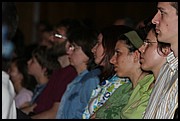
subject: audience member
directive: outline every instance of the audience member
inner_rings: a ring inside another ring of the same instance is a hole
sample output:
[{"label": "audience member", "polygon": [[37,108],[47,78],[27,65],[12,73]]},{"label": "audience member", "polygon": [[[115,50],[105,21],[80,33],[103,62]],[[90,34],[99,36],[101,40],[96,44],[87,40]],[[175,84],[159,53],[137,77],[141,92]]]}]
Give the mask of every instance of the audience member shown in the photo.
[{"label": "audience member", "polygon": [[10,78],[13,83],[13,85],[15,89],[16,94],[15,99],[16,107],[20,109],[26,107],[27,102],[30,102],[32,98],[33,92],[32,92],[36,84],[36,80],[34,79],[33,81],[33,77],[28,74],[27,65],[27,60],[20,57],[15,57],[17,58],[13,58],[11,62],[9,72]]},{"label": "audience member", "polygon": [[36,101],[38,98],[38,97],[42,92],[46,86],[49,80],[51,73],[52,75],[53,70],[59,67],[59,65],[58,61],[53,58],[49,55],[47,54],[49,50],[48,49],[46,46],[38,46],[35,50],[34,49],[32,53],[32,57],[28,62],[28,73],[33,76],[34,76],[37,82],[37,85],[34,90],[32,99],[28,107],[22,109],[23,112],[27,114],[31,113],[29,112],[34,112],[34,108],[37,106]]},{"label": "audience member", "polygon": [[156,82],[152,93],[145,113],[144,118],[147,119],[172,119],[174,116],[176,109],[178,109],[178,2],[158,2],[157,7],[158,10],[156,14],[152,20],[152,23],[156,25],[156,29],[157,37],[158,41],[168,43],[172,44],[171,45],[172,53],[168,54],[166,62],[161,69]]},{"label": "audience member", "polygon": [[57,56],[57,60],[59,61],[60,66],[61,67],[55,70],[54,70],[51,76],[47,85],[44,90],[40,95],[36,101],[37,105],[34,109],[35,115],[32,116],[32,118],[37,119],[50,119],[48,118],[54,119],[56,115],[59,105],[61,98],[65,91],[68,84],[77,76],[77,72],[76,71],[70,64],[67,53],[66,52],[66,46],[67,42],[66,40],[63,42],[53,46],[54,47],[49,50],[53,55]]},{"label": "audience member", "polygon": [[129,82],[129,79],[125,78],[119,78],[115,73],[113,66],[110,62],[110,58],[113,56],[114,52],[115,45],[117,40],[118,40],[119,35],[120,35],[129,31],[132,30],[131,28],[123,25],[113,25],[111,26],[110,26],[103,28],[98,36],[98,41],[96,45],[92,48],[92,51],[94,55],[95,61],[96,64],[102,67],[102,72],[100,76],[100,83],[95,90],[93,90],[90,100],[83,114],[83,118],[85,119],[89,119],[91,115],[95,113],[108,99],[113,93],[117,88],[123,84]]},{"label": "audience member", "polygon": [[93,55],[91,51],[92,47],[96,44],[97,40],[97,34],[98,33],[93,30],[85,28],[76,28],[69,33],[68,37],[69,47],[67,51],[68,55],[69,55],[70,63],[76,70],[78,74],[78,76],[69,84],[68,85],[66,90],[62,97],[56,117],[58,119],[82,119],[82,115],[87,104],[90,98],[92,91],[96,87],[99,82],[98,74],[99,75],[100,74],[100,70],[98,69],[94,69],[96,65],[94,63],[93,59]]},{"label": "audience member", "polygon": [[[71,29],[80,26],[80,24],[77,20],[67,18],[69,19],[62,19],[55,27],[53,34],[49,39],[52,41],[53,45],[52,49],[49,50],[49,52],[52,52],[53,56],[55,56],[57,59],[61,67],[53,71],[53,73],[46,87],[37,100],[37,107],[34,108],[35,115],[32,116],[33,119],[47,119],[49,118],[54,119],[56,115],[59,105],[61,98],[65,91],[67,86],[77,75],[77,73],[73,66],[71,66],[69,61],[68,56],[66,52],[69,42],[67,42],[67,35]],[[68,74],[70,73],[71,75]]]}]

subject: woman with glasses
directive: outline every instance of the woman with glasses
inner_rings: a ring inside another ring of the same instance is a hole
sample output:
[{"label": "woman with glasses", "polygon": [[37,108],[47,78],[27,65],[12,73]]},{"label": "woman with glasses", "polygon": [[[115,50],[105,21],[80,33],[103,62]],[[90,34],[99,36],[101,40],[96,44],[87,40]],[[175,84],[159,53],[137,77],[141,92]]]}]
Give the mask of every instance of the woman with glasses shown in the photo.
[{"label": "woman with glasses", "polygon": [[[165,77],[159,76],[161,70],[163,70],[163,68],[166,63],[167,55],[171,52],[170,45],[171,44],[167,43],[158,42],[157,39],[155,32],[155,30],[151,24],[152,27],[149,27],[150,30],[149,31],[145,41],[144,40],[144,45],[142,45],[139,49],[139,50],[141,53],[141,58],[140,60],[142,69],[148,71],[152,71],[155,78],[155,86],[156,84],[156,83],[164,78]],[[161,95],[163,84],[159,87],[160,89],[161,90],[155,93],[152,93],[150,99],[151,100],[153,99],[155,101],[154,103],[150,102],[148,103],[151,104],[151,107],[146,109],[146,111],[150,112],[145,115],[144,118],[150,118],[151,115],[152,117],[155,112],[156,114],[156,104],[157,100],[161,97]],[[157,95],[154,95],[155,94]]]},{"label": "woman with glasses", "polygon": [[75,78],[71,83],[69,83],[63,96],[61,99],[58,111],[56,117],[58,119],[81,119],[83,111],[89,100],[93,89],[95,89],[99,81],[98,75],[100,74],[100,70],[98,69],[94,69],[97,67],[94,63],[93,57],[93,53],[91,51],[92,47],[96,44],[97,40],[97,33],[96,31],[85,28],[77,28],[73,30],[69,34],[68,38],[68,42],[67,53],[69,57],[70,63],[76,70],[78,75]]}]

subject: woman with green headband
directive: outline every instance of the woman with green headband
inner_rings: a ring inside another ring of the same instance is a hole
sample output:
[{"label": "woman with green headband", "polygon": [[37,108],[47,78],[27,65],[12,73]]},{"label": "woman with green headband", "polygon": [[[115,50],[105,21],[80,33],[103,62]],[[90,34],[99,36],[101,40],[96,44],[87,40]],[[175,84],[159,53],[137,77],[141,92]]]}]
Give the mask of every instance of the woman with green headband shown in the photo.
[{"label": "woman with green headband", "polygon": [[115,47],[115,52],[113,56],[110,61],[114,66],[114,69],[119,77],[129,77],[132,83],[128,83],[123,85],[118,89],[114,92],[114,93],[102,107],[97,111],[95,116],[90,118],[103,119],[141,119],[145,110],[152,90],[152,86],[154,79],[153,75],[148,72],[144,72],[141,68],[140,61],[139,63],[140,55],[138,48],[144,43],[135,31],[131,31],[129,32],[124,34],[119,37]]}]

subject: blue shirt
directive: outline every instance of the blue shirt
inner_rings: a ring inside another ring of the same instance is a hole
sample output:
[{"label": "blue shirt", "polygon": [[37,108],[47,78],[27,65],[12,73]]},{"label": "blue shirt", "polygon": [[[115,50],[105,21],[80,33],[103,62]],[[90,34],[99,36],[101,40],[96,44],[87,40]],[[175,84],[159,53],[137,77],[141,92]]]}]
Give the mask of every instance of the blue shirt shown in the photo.
[{"label": "blue shirt", "polygon": [[45,84],[39,84],[35,87],[32,98],[31,103],[32,104],[36,102],[36,100],[41,93],[44,89],[46,87],[47,83]]},{"label": "blue shirt", "polygon": [[100,70],[99,69],[95,69],[91,71],[86,70],[84,71],[80,74],[69,84],[68,85],[66,90],[61,100],[58,111],[56,117],[58,119],[82,119],[82,115],[84,111],[87,104],[88,104],[93,88],[94,90],[99,83],[99,80],[98,75],[100,74]]}]

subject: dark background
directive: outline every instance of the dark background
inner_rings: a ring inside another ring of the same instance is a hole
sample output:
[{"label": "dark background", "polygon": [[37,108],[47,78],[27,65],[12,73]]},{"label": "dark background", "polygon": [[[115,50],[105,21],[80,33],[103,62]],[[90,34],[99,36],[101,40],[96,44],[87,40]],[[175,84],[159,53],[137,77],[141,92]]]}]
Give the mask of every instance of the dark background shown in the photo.
[{"label": "dark background", "polygon": [[82,19],[89,18],[95,22],[97,27],[100,28],[112,24],[115,20],[116,19],[122,16],[126,16],[130,17],[136,22],[138,22],[154,14],[156,10],[156,3],[154,2],[16,2],[19,16],[19,27],[22,31],[24,34],[25,40],[25,44],[27,44],[32,43],[35,39],[34,35],[35,31],[35,25],[38,21],[42,20],[46,20],[50,22],[50,24],[55,24],[61,19],[69,17],[72,18]]}]

